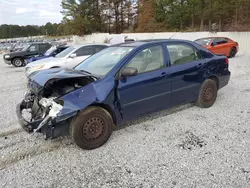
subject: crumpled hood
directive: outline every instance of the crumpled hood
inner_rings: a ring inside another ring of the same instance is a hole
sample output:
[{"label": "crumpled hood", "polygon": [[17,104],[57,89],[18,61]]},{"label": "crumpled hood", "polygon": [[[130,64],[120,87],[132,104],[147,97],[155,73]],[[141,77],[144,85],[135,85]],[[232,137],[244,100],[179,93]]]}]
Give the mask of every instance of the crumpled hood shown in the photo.
[{"label": "crumpled hood", "polygon": [[57,80],[71,78],[75,78],[91,76],[91,75],[79,71],[72,69],[68,69],[54,68],[52,69],[48,69],[33,73],[28,76],[29,82],[29,84],[34,84],[34,82],[40,86],[40,87],[44,87],[47,82],[51,80]]}]

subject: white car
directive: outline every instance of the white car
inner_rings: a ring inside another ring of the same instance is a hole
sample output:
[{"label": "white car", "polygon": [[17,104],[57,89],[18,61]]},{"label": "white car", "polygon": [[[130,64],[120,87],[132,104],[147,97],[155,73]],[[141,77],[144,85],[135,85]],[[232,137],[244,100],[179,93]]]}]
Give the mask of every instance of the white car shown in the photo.
[{"label": "white car", "polygon": [[54,57],[52,57],[40,60],[27,64],[25,68],[26,76],[28,76],[32,73],[38,71],[46,69],[55,68],[73,68],[87,58],[92,55],[96,53],[109,46],[108,44],[86,44],[82,45],[74,45],[69,47]]}]

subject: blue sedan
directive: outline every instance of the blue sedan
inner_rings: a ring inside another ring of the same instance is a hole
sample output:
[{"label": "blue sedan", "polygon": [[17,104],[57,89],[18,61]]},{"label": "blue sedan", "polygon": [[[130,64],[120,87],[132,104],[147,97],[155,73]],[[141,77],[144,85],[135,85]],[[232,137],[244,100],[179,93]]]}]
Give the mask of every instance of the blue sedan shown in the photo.
[{"label": "blue sedan", "polygon": [[[29,91],[22,102],[17,105],[17,116],[22,127],[29,132],[41,132],[45,134],[47,138],[53,138],[63,135],[70,135],[76,144],[83,149],[93,149],[101,146],[108,140],[112,133],[114,126],[118,126],[123,124],[128,121],[150,113],[187,103],[193,103],[202,108],[208,108],[212,106],[216,100],[218,90],[222,88],[228,84],[230,77],[229,64],[227,57],[215,55],[201,46],[190,41],[178,40],[149,40],[118,44],[105,49],[87,59],[73,69],[50,69],[31,74],[29,77],[28,87]],[[26,109],[31,109],[31,119],[27,120],[22,115],[22,111]]]},{"label": "blue sedan", "polygon": [[34,57],[27,59],[27,64],[38,60],[45,59],[50,57],[54,57],[58,54],[64,50],[68,48],[68,46],[60,46],[56,47],[54,46],[49,49],[42,55],[35,57]]}]

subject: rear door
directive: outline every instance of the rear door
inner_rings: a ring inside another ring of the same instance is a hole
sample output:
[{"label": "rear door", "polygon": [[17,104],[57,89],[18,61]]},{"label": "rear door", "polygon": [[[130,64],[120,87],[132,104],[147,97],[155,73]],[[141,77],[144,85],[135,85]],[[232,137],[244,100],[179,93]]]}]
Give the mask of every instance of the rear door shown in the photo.
[{"label": "rear door", "polygon": [[198,95],[200,86],[202,82],[204,71],[204,67],[206,60],[204,60],[198,50],[193,46],[187,43],[179,43],[175,44],[171,43],[166,45],[168,50],[170,64],[168,77],[171,81],[171,91],[172,89],[171,98],[171,105],[173,106],[195,101]]},{"label": "rear door", "polygon": [[72,68],[74,67],[90,56],[94,53],[94,46],[92,45],[87,46],[81,47],[74,52],[75,55],[76,53],[76,57],[71,58],[69,57],[66,62],[68,68]]}]

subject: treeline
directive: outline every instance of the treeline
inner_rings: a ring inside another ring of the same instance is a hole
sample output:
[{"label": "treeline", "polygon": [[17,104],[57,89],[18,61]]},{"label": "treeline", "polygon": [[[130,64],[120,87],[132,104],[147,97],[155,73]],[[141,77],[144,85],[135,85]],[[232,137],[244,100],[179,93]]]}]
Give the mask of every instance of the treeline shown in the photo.
[{"label": "treeline", "polygon": [[250,31],[250,19],[248,19],[250,15],[250,0],[141,0],[139,10],[137,31],[140,32],[165,31],[210,31],[215,28],[218,31]]},{"label": "treeline", "polygon": [[46,35],[55,36],[59,34],[60,32],[60,30],[61,24],[55,24],[57,23],[52,24],[50,22],[43,26],[26,25],[28,26],[11,25],[3,24],[5,25],[0,25],[0,38],[10,38],[25,37],[41,35]]},{"label": "treeline", "polygon": [[95,32],[99,32],[120,33],[126,31],[126,30],[133,31],[135,25],[137,12],[138,8],[135,3],[131,0],[84,0],[80,1],[74,0],[63,0],[61,5],[63,9],[62,14],[64,15],[63,20],[64,26],[68,26],[63,29],[68,29],[64,32],[69,32],[75,34],[81,35]]},{"label": "treeline", "polygon": [[146,32],[169,31],[210,31],[214,29],[218,31],[250,31],[250,25],[250,0],[133,0],[62,0],[61,4],[62,8],[63,19],[60,24],[56,24],[48,23],[43,26],[36,26],[0,25],[0,38],[24,37],[38,35],[49,35],[53,36],[66,35],[83,35],[95,32],[107,32],[111,33],[134,32]]}]

